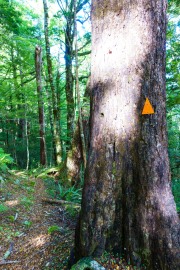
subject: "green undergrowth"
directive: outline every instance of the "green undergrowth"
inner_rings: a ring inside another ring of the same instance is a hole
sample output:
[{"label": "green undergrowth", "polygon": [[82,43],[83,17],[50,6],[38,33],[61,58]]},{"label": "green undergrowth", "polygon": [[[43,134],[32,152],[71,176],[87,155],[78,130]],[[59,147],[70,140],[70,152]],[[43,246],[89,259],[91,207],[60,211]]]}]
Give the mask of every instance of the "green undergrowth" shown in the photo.
[{"label": "green undergrowth", "polygon": [[13,161],[12,157],[8,154],[7,155],[1,147],[0,149],[0,172],[1,172],[5,173],[8,169],[8,165],[13,163]]},{"label": "green undergrowth", "polygon": [[180,180],[178,179],[173,179],[172,184],[172,189],[174,197],[176,203],[176,207],[179,214],[180,212]]},{"label": "green undergrowth", "polygon": [[53,173],[58,172],[58,167],[52,167],[48,168],[38,167],[38,168],[31,170],[31,172],[34,176],[34,177],[38,178],[45,179],[48,177],[52,177],[53,179]]},{"label": "green undergrowth", "polygon": [[0,213],[7,212],[9,208],[5,205],[2,203],[0,203]]},{"label": "green undergrowth", "polygon": [[78,211],[80,208],[78,207],[77,209],[77,204],[81,204],[82,189],[78,189],[73,186],[71,187],[66,187],[59,181],[54,181],[54,179],[50,178],[45,178],[44,181],[48,197],[53,198],[51,199],[63,200],[67,202],[73,202],[76,204],[64,204],[65,209],[69,214],[71,217],[75,217],[77,215]]},{"label": "green undergrowth", "polygon": [[44,179],[50,178],[54,179],[57,175],[58,174],[58,177],[62,184],[63,183],[65,185],[67,184],[66,167],[64,162],[62,162],[59,166],[59,167],[56,166],[48,168],[40,167],[37,168],[30,171],[34,176],[34,177]]},{"label": "green undergrowth", "polygon": [[50,178],[46,178],[44,181],[46,188],[46,190],[48,194],[51,198],[54,198],[64,200],[71,202],[77,203],[81,203],[81,197],[82,189],[80,188],[78,189],[73,186],[71,187],[67,187],[63,186],[63,184],[59,181],[54,181],[54,179]]}]

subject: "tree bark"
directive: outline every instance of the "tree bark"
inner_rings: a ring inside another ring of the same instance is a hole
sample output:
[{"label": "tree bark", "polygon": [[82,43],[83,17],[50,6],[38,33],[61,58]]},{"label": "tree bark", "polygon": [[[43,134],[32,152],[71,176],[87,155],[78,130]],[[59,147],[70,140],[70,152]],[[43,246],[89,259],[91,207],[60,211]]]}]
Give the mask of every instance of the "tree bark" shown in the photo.
[{"label": "tree bark", "polygon": [[52,65],[52,61],[50,51],[49,35],[48,22],[48,10],[47,1],[45,0],[43,0],[44,10],[44,29],[45,33],[46,53],[47,63],[48,73],[48,77],[50,85],[52,95],[52,99],[53,117],[53,128],[54,140],[56,148],[56,161],[57,165],[60,165],[61,161],[61,148],[60,135],[58,119],[59,119],[58,116],[57,100],[56,91],[53,79]]},{"label": "tree bark", "polygon": [[80,181],[80,168],[83,161],[82,148],[81,139],[80,134],[79,121],[77,121],[76,128],[74,132],[72,143],[72,147],[71,150],[68,151],[66,164],[67,168],[67,177],[69,183],[70,181],[71,185],[77,185]]},{"label": "tree bark", "polygon": [[[127,260],[138,266],[145,262],[148,270],[159,270],[180,269],[179,254],[180,245],[179,241],[180,225],[170,185],[170,177],[169,162],[167,150],[167,143],[165,97],[165,45],[166,23],[166,0],[119,1],[115,0],[107,1],[92,0],[92,57],[91,80],[91,93],[90,146],[82,202],[82,209],[76,231],[76,259],[87,256],[100,256],[105,249],[124,254]],[[142,115],[142,111],[146,97],[148,97],[155,110],[154,114]]]},{"label": "tree bark", "polygon": [[[85,149],[88,149],[89,137],[89,118],[88,120],[86,115],[85,117],[82,112],[81,118],[82,124],[81,132],[80,129],[79,117],[76,123],[76,127],[74,131],[73,137],[71,150],[68,151],[67,158],[66,166],[67,168],[67,178],[70,183],[77,186],[80,184],[81,176],[80,177],[81,166],[84,162],[83,157],[83,153],[87,154],[85,153],[87,152],[83,152],[82,139],[81,135],[83,132],[84,139]],[[89,98],[88,87],[89,89],[88,82],[86,88],[84,95],[84,97]],[[83,170],[85,169],[84,167]]]},{"label": "tree bark", "polygon": [[36,45],[35,52],[35,62],[36,80],[37,87],[38,103],[39,121],[39,125],[40,143],[40,164],[44,166],[46,165],[46,151],[45,134],[45,130],[44,111],[43,97],[42,90],[42,78],[41,74],[42,68],[42,49],[40,46]]}]

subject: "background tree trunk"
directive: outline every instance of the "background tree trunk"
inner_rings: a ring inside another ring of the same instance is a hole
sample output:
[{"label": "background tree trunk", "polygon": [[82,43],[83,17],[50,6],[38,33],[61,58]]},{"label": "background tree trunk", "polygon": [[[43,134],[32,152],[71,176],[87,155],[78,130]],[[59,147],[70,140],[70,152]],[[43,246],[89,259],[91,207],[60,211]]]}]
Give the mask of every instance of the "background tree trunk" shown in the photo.
[{"label": "background tree trunk", "polygon": [[35,49],[35,61],[36,79],[37,86],[38,102],[39,120],[39,125],[40,143],[40,164],[44,166],[45,164],[46,166],[46,151],[45,134],[45,130],[44,111],[43,99],[42,90],[42,80],[41,76],[42,64],[42,49],[41,47],[37,45]]},{"label": "background tree trunk", "polygon": [[81,163],[83,162],[82,147],[80,134],[79,121],[77,121],[76,128],[74,132],[72,143],[72,147],[71,150],[68,151],[67,158],[66,167],[67,165],[67,177],[69,183],[70,181],[71,185],[77,185],[80,181],[80,171]]},{"label": "background tree trunk", "polygon": [[67,20],[65,32],[65,60],[66,80],[66,89],[67,109],[67,128],[69,140],[69,144],[68,149],[70,149],[73,134],[74,114],[74,105],[73,86],[74,82],[72,70],[73,50],[73,45],[74,35],[73,31],[74,25],[73,14],[72,7],[73,9],[73,4],[71,4],[69,14],[67,18]]},{"label": "background tree trunk", "polygon": [[61,161],[61,143],[60,139],[59,122],[58,124],[59,116],[58,118],[57,98],[56,91],[53,79],[52,64],[52,62],[50,50],[49,36],[48,21],[48,10],[47,1],[45,0],[43,0],[44,10],[44,29],[45,33],[46,53],[47,63],[48,73],[48,77],[50,85],[52,95],[52,99],[53,117],[53,128],[54,140],[56,148],[56,161],[57,165],[60,165]]},{"label": "background tree trunk", "polygon": [[83,123],[81,105],[81,98],[79,84],[79,70],[78,53],[78,38],[77,25],[76,16],[77,2],[78,1],[74,0],[74,27],[75,45],[75,73],[76,83],[75,87],[77,95],[77,103],[79,119],[78,118],[80,135],[81,140],[82,152],[84,167],[85,169],[86,167],[86,149],[84,133],[83,127]]},{"label": "background tree trunk", "polygon": [[[166,23],[166,0],[151,1],[147,0],[137,1],[104,1],[92,0],[92,57],[91,80],[91,115],[90,146],[82,202],[82,209],[76,231],[76,259],[87,256],[100,256],[105,249],[124,254],[127,260],[138,266],[142,263],[146,264],[149,270],[179,269],[179,238],[180,226],[175,204],[170,185],[170,175],[167,148],[165,97],[165,45]],[[142,110],[147,96],[155,109],[155,114],[149,115],[142,115]]]},{"label": "background tree trunk", "polygon": [[[68,151],[67,158],[66,166],[67,168],[67,177],[68,181],[70,181],[72,185],[76,185],[77,186],[80,184],[81,176],[80,177],[81,166],[84,162],[84,155],[82,155],[87,153],[84,150],[83,152],[82,138],[81,134],[83,133],[84,139],[85,149],[88,149],[89,137],[89,118],[88,120],[86,115],[85,117],[81,111],[81,115],[82,127],[80,132],[80,122],[79,117],[76,123],[76,127],[74,131],[73,137],[71,150]],[[87,83],[86,89],[84,95],[84,97],[89,98],[89,83]],[[83,170],[85,169],[84,167]]]},{"label": "background tree trunk", "polygon": [[50,164],[52,164],[51,160],[53,160],[55,165],[56,161],[56,147],[54,137],[53,121],[53,117],[52,104],[50,95],[48,87],[48,81],[45,76],[45,80],[46,84],[45,86],[47,99],[48,105],[49,120],[51,133],[52,139],[51,156],[50,160]]}]

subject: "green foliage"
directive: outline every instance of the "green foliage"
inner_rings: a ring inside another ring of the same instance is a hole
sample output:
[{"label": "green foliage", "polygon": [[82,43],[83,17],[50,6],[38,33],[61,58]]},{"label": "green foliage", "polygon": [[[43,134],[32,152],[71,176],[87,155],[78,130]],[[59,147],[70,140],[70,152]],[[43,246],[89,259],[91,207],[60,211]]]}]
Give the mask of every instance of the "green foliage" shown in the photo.
[{"label": "green foliage", "polygon": [[53,180],[55,179],[50,178],[46,178],[44,181],[46,188],[47,191],[50,196],[50,197],[64,200],[69,201],[76,203],[80,203],[81,201],[81,197],[82,189],[78,189],[74,186],[70,187],[62,186],[64,185],[59,182],[58,183]]},{"label": "green foliage", "polygon": [[5,0],[0,0],[0,24],[1,24],[8,30],[13,32],[17,34],[19,30],[19,26],[22,22],[21,15],[21,13],[15,9],[15,7],[14,3],[10,3],[9,1]]},{"label": "green foliage", "polygon": [[79,212],[79,208],[80,210],[79,206],[78,209],[76,206],[70,205],[66,205],[65,208],[66,211],[70,217],[71,218],[76,218]]},{"label": "green foliage", "polygon": [[55,232],[61,231],[61,227],[60,227],[56,225],[51,225],[53,226],[48,227],[48,234],[51,234]]},{"label": "green foliage", "polygon": [[174,179],[172,183],[172,188],[173,194],[175,198],[177,210],[180,214],[180,180],[176,179]]},{"label": "green foliage", "polygon": [[68,188],[64,187],[59,183],[58,184],[58,196],[60,199],[64,199],[64,200],[73,202],[78,203],[82,202],[81,201],[81,191],[83,190],[79,189],[78,189],[73,186]]},{"label": "green foliage", "polygon": [[19,237],[21,234],[22,233],[18,231],[14,231],[13,229],[13,225],[6,224],[2,224],[4,225],[0,226],[0,234],[5,234],[7,241],[11,241],[13,237]]},{"label": "green foliage", "polygon": [[180,125],[179,127],[180,119],[180,71],[180,58],[179,54],[180,48],[180,27],[179,8],[180,0],[170,0],[168,7],[168,17],[169,15],[167,34],[167,47],[166,68],[167,76],[166,74],[167,104],[167,113],[168,135],[168,149],[170,160],[171,171],[172,177],[172,188],[177,208],[178,211],[180,211]]},{"label": "green foliage", "polygon": [[22,224],[27,228],[30,228],[32,225],[33,224],[32,221],[26,220],[25,221],[24,220]]},{"label": "green foliage", "polygon": [[8,211],[9,209],[7,206],[1,203],[0,204],[0,213],[2,213]]},{"label": "green foliage", "polygon": [[50,168],[41,168],[40,170],[36,170],[36,172],[34,169],[34,172],[37,178],[45,179],[51,176],[53,177],[53,174],[57,172],[58,172],[59,168],[58,170],[58,167],[52,167]]},{"label": "green foliage", "polygon": [[11,215],[7,217],[9,218],[7,219],[11,220],[9,221],[13,223],[15,222],[15,216]]},{"label": "green foliage", "polygon": [[8,166],[6,165],[13,163],[13,160],[9,154],[6,154],[2,148],[0,148],[0,171],[1,171],[5,172],[8,168]]},{"label": "green foliage", "polygon": [[[43,50],[43,70],[42,74],[43,84],[43,97],[46,126],[46,147],[47,151],[48,165],[54,166],[53,145],[52,133],[50,121],[52,117],[52,98],[50,88],[47,82],[47,69],[45,47],[45,42],[43,38],[44,33],[43,20],[44,14],[39,10],[33,10],[33,7],[26,1],[13,0],[13,1],[0,0],[0,68],[1,72],[0,81],[0,90],[1,94],[0,109],[0,128],[2,131],[0,134],[0,146],[7,152],[11,154],[16,164],[17,168],[26,168],[28,162],[27,147],[29,151],[29,168],[34,168],[39,166],[39,132],[38,109],[38,102],[36,90],[34,59],[35,44],[41,45]],[[62,159],[66,160],[66,144],[69,139],[67,127],[67,105],[65,87],[66,83],[65,78],[65,65],[64,61],[65,43],[65,34],[64,30],[66,23],[66,19],[63,15],[61,10],[54,9],[56,1],[49,1],[49,35],[52,57],[53,80],[57,83],[57,75],[56,71],[58,70],[60,74],[59,83],[55,85],[58,96],[59,94],[58,108],[60,108],[60,135],[62,146]],[[85,78],[80,80],[81,93],[83,97],[86,84],[89,67],[89,56],[80,56],[79,78]],[[78,42],[82,52],[89,50],[91,34],[82,26],[83,30],[79,32]],[[82,21],[87,16],[85,8],[78,15],[78,19]],[[76,113],[78,117],[77,108],[75,108]],[[70,17],[74,18],[72,12]],[[27,127],[27,134],[24,133]]]},{"label": "green foliage", "polygon": [[23,196],[24,197],[21,197],[20,202],[28,211],[33,204],[33,197],[31,197]]}]

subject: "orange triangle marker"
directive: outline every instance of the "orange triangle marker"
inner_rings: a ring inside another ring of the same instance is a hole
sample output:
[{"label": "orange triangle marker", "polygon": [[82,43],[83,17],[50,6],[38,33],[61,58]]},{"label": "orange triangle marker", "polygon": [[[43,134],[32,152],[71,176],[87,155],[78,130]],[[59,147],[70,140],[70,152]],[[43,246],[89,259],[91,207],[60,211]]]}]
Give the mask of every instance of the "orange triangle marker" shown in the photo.
[{"label": "orange triangle marker", "polygon": [[154,114],[154,110],[148,98],[147,97],[143,108],[142,115],[147,114]]}]

